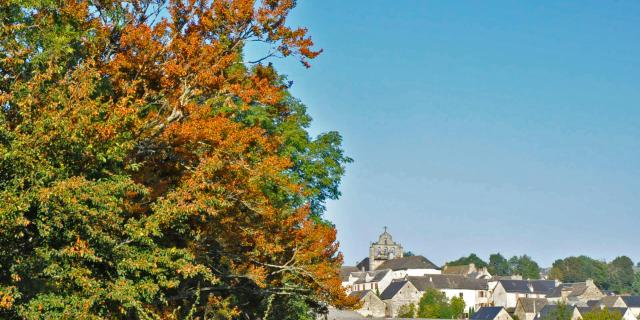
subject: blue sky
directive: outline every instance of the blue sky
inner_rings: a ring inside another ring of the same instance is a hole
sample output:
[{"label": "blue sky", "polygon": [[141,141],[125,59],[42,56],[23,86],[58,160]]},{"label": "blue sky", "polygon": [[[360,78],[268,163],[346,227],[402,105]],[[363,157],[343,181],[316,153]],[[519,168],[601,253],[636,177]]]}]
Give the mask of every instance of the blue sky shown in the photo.
[{"label": "blue sky", "polygon": [[301,0],[291,19],[291,24],[308,26],[315,42],[325,51],[308,71],[295,61],[274,61],[278,68],[295,82],[291,91],[307,105],[314,120],[313,133],[336,129],[343,135],[346,152],[354,159],[342,184],[342,199],[329,203],[327,217],[335,222],[347,265],[366,256],[370,240],[375,240],[385,224],[406,249],[426,256],[438,264],[474,252],[485,258],[494,251],[509,255],[529,254],[543,266],[549,266],[557,258],[581,254],[609,260],[621,254],[640,261],[640,1],[386,1]]}]

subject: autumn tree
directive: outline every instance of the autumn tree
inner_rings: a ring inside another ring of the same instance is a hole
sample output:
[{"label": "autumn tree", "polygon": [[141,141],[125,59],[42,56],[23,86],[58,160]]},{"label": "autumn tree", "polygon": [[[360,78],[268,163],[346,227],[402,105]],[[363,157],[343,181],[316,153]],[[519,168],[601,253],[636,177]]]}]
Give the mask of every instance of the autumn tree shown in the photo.
[{"label": "autumn tree", "polygon": [[[297,57],[306,67],[319,53],[304,28],[289,28],[286,19],[296,2],[287,0],[99,0],[44,1],[34,0],[9,0],[0,2],[0,252],[0,313],[4,319],[145,319],[221,318],[310,319],[329,304],[340,306],[353,304],[343,293],[337,271],[342,261],[333,226],[322,218],[325,200],[339,197],[338,185],[348,158],[342,153],[340,135],[332,131],[312,138],[306,130],[311,121],[302,104],[288,93],[289,82],[267,62],[270,57]],[[273,49],[268,55],[249,62],[243,50],[248,42],[263,42]]]}]

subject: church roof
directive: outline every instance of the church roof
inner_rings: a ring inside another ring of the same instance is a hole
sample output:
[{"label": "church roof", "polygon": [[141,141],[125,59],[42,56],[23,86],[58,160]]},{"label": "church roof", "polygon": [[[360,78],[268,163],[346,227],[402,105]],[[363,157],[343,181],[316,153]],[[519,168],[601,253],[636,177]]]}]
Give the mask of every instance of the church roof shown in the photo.
[{"label": "church roof", "polygon": [[426,291],[427,288],[442,289],[488,290],[487,280],[473,279],[460,275],[437,275],[433,275],[415,276],[411,276],[407,278],[419,291]]},{"label": "church roof", "polygon": [[360,270],[363,270],[368,271],[369,269],[369,257],[365,258],[360,262],[355,266]]},{"label": "church roof", "polygon": [[408,256],[410,257],[405,257],[388,260],[382,263],[377,269],[389,269],[394,270],[421,269],[440,269],[436,265],[423,256]]}]

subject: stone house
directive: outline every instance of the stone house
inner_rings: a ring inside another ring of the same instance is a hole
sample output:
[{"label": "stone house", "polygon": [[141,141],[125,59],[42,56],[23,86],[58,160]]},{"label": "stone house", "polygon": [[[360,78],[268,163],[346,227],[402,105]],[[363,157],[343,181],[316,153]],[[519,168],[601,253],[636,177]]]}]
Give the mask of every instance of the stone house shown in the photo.
[{"label": "stone house", "polygon": [[596,300],[605,297],[605,295],[595,284],[593,280],[589,279],[587,281],[574,283],[563,283],[556,287],[552,293],[546,296],[548,300],[554,303],[558,303],[562,302],[567,304],[581,306],[587,306],[587,302],[590,300]]},{"label": "stone house", "polygon": [[421,297],[420,291],[409,281],[404,280],[402,281],[394,281],[381,293],[380,297],[386,305],[386,315],[389,317],[396,317],[398,313],[399,308],[404,305],[408,305],[412,303],[417,305]]},{"label": "stone house", "polygon": [[365,317],[384,317],[386,310],[386,304],[371,290],[364,290],[362,291],[353,291],[348,295],[351,297],[356,297],[361,304],[361,307],[355,311]]},{"label": "stone house", "polygon": [[516,307],[518,299],[523,298],[545,298],[555,290],[556,286],[556,282],[552,280],[499,280],[493,289],[491,295],[491,301],[493,305],[503,307],[507,309],[512,309]]},{"label": "stone house", "polygon": [[513,320],[513,319],[506,310],[502,307],[482,307],[473,314],[470,319],[473,320]]},{"label": "stone house", "polygon": [[489,306],[490,299],[487,281],[480,279],[469,278],[462,275],[425,275],[417,277],[410,276],[406,278],[423,294],[429,288],[436,289],[444,293],[447,298],[459,297],[463,299],[465,303],[465,313],[469,313],[471,309],[477,310],[485,306]]},{"label": "stone house", "polygon": [[617,308],[621,308],[627,307],[627,306],[624,300],[619,296],[604,296],[603,298],[597,299],[587,301],[587,306],[590,307],[596,307],[601,306],[599,307]]},{"label": "stone house", "polygon": [[517,301],[514,313],[515,317],[519,320],[533,320],[538,312],[540,312],[543,308],[548,302],[546,298],[519,298]]}]

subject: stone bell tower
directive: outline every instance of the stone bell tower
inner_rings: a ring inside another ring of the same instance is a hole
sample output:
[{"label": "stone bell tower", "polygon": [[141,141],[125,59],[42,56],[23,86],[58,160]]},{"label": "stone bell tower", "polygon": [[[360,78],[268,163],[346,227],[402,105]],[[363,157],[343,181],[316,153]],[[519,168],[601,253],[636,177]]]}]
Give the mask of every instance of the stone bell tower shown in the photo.
[{"label": "stone bell tower", "polygon": [[378,241],[371,244],[370,248],[369,257],[369,270],[375,270],[379,265],[388,260],[399,258],[403,258],[403,250],[402,246],[398,243],[394,242],[391,235],[387,232],[387,228],[385,225],[384,231],[379,237]]}]

